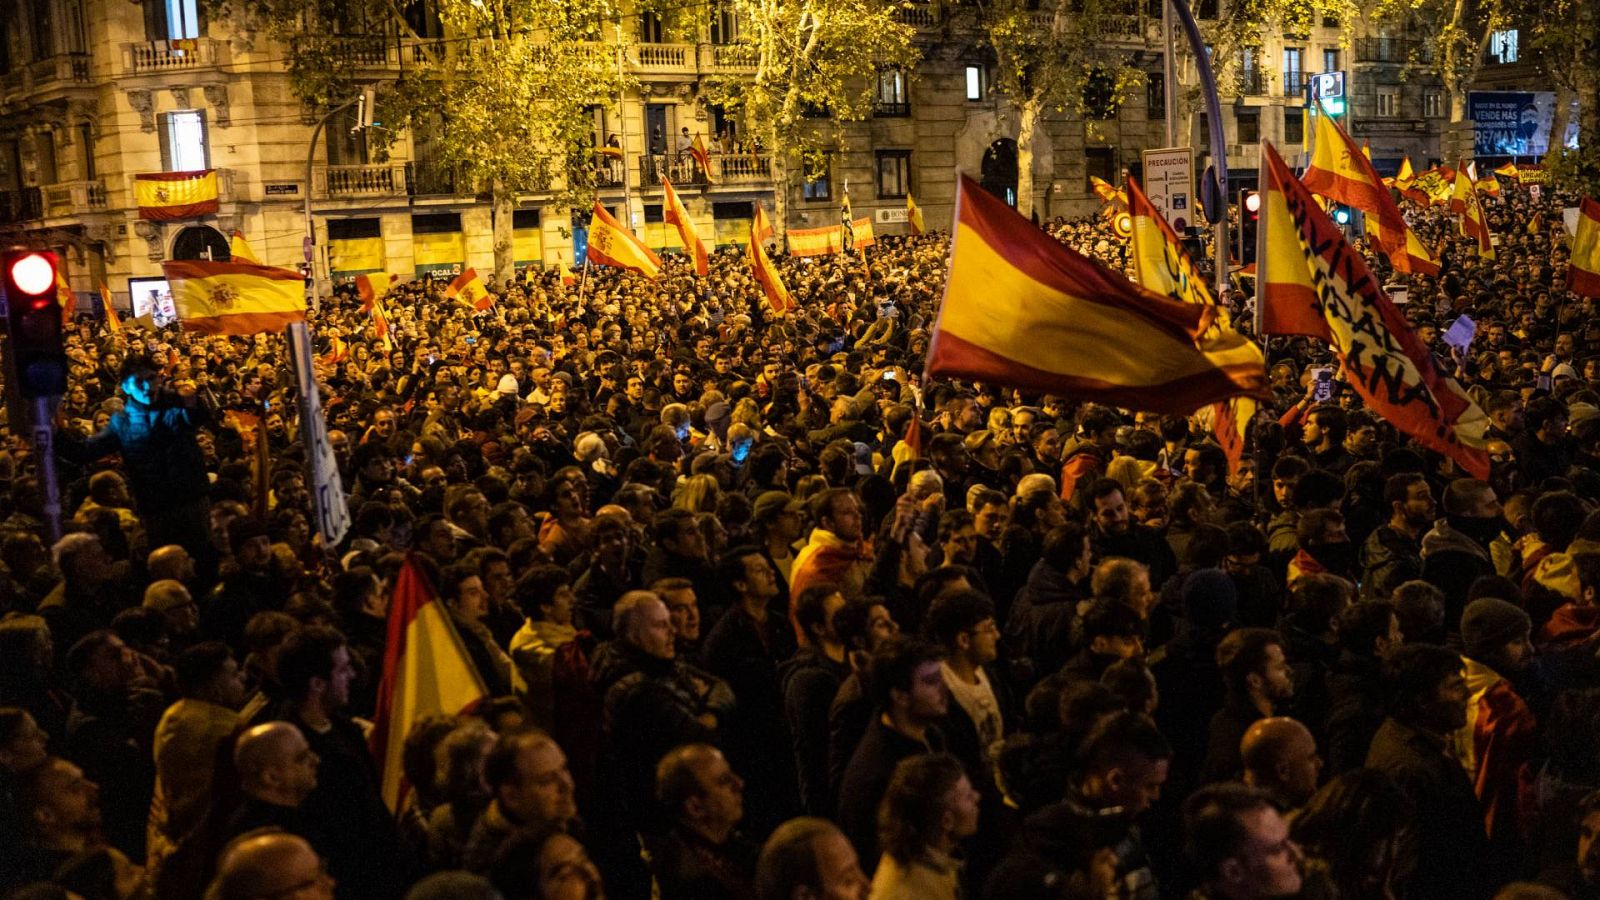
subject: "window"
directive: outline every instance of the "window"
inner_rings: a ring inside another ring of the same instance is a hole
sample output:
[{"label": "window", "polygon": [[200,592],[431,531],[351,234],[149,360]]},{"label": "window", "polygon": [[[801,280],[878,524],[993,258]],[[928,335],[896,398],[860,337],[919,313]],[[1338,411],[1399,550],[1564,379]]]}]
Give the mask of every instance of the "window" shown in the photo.
[{"label": "window", "polygon": [[660,16],[652,11],[647,11],[640,14],[639,43],[664,43],[664,24]]},{"label": "window", "polygon": [[1304,144],[1304,128],[1305,122],[1303,109],[1299,108],[1283,107],[1284,121],[1284,144]]},{"label": "window", "polygon": [[1491,34],[1489,43],[1488,54],[1491,61],[1501,64],[1508,64],[1517,62],[1519,57],[1519,34],[1517,29],[1498,30]]},{"label": "window", "polygon": [[1255,144],[1260,142],[1260,119],[1258,111],[1251,110],[1236,112],[1237,142],[1241,144]]},{"label": "window", "polygon": [[1444,116],[1443,105],[1443,92],[1436,90],[1429,90],[1424,92],[1423,101],[1424,116],[1430,118],[1438,118]]},{"label": "window", "polygon": [[880,199],[904,198],[910,191],[911,168],[910,164],[911,150],[880,150],[875,153],[876,159],[877,192]]},{"label": "window", "polygon": [[356,240],[382,238],[381,221],[377,216],[364,218],[327,219],[328,240]]},{"label": "window", "polygon": [[1341,50],[1334,48],[1328,48],[1323,50],[1323,72],[1336,72],[1341,70]]},{"label": "window", "polygon": [[805,180],[803,188],[803,198],[808,201],[823,201],[831,199],[831,182],[829,162],[826,157],[818,158],[806,157],[803,168]]},{"label": "window", "polygon": [[42,130],[34,134],[33,139],[36,158],[38,183],[43,186],[60,182],[57,165],[57,157],[53,130]]},{"label": "window", "polygon": [[735,11],[730,4],[722,3],[716,3],[711,9],[710,32],[711,43],[715,45],[731,45],[739,38],[739,29]]},{"label": "window", "polygon": [[93,127],[90,123],[81,123],[78,127],[78,137],[81,177],[85,180],[95,180],[97,176]]},{"label": "window", "polygon": [[32,55],[34,60],[43,60],[55,54],[54,39],[55,24],[54,19],[54,3],[50,0],[33,0],[23,6],[31,20],[29,26],[32,38]]},{"label": "window", "polygon": [[196,0],[161,0],[165,3],[167,32],[168,39],[191,39],[200,37],[199,17]]},{"label": "window", "polygon": [[1376,91],[1377,110],[1376,115],[1380,117],[1396,117],[1400,115],[1401,89],[1397,86],[1379,86]]},{"label": "window", "polygon": [[369,162],[366,131],[358,127],[360,113],[354,105],[332,118],[326,129],[326,145],[328,164],[336,166],[364,166]]},{"label": "window", "polygon": [[[1084,149],[1087,177],[1092,178],[1097,177],[1112,184],[1117,184],[1121,179],[1115,149],[1110,147],[1088,147]],[[1086,191],[1092,195],[1093,181],[1086,181]]]},{"label": "window", "polygon": [[878,71],[877,76],[874,113],[879,116],[906,116],[910,114],[905,71],[898,68],[886,68]]},{"label": "window", "polygon": [[1119,106],[1117,94],[1115,76],[1103,69],[1095,68],[1087,77],[1084,92],[1084,99],[1087,115],[1091,118],[1103,120],[1114,118],[1117,114]]},{"label": "window", "polygon": [[1164,73],[1149,73],[1147,77],[1146,89],[1147,111],[1147,118],[1154,120],[1164,120],[1166,115]]},{"label": "window", "polygon": [[208,144],[204,111],[186,110],[165,113],[160,131],[163,169],[167,171],[191,171],[209,168],[208,159]]},{"label": "window", "polygon": [[965,70],[965,82],[966,100],[971,101],[982,101],[985,97],[987,89],[987,76],[986,67],[979,65],[966,65]]},{"label": "window", "polygon": [[1285,47],[1283,51],[1283,60],[1284,94],[1288,97],[1303,96],[1305,83],[1304,72],[1304,48]]}]

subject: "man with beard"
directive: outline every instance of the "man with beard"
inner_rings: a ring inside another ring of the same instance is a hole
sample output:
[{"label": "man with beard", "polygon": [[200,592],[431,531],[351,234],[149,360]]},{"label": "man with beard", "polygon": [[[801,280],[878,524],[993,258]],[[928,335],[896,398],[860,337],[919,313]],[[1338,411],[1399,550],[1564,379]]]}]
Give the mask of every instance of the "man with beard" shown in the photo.
[{"label": "man with beard", "polygon": [[1144,564],[1149,571],[1149,580],[1152,585],[1164,583],[1177,569],[1176,559],[1170,546],[1158,531],[1131,522],[1121,483],[1109,478],[1101,478],[1094,481],[1083,494],[1084,504],[1094,521],[1092,541],[1097,558],[1126,557]]},{"label": "man with beard", "polygon": [[1202,783],[1236,779],[1242,771],[1240,748],[1242,737],[1255,721],[1276,715],[1294,694],[1294,685],[1281,637],[1271,628],[1242,628],[1229,633],[1217,647],[1216,658],[1226,691],[1223,708],[1213,715],[1209,724],[1208,748],[1201,775]]},{"label": "man with beard", "polygon": [[1400,584],[1420,577],[1422,571],[1421,538],[1434,520],[1435,505],[1430,486],[1421,474],[1403,473],[1390,477],[1385,484],[1384,500],[1391,512],[1390,521],[1374,530],[1362,547],[1360,561],[1362,571],[1361,600],[1368,601],[1387,599]]}]

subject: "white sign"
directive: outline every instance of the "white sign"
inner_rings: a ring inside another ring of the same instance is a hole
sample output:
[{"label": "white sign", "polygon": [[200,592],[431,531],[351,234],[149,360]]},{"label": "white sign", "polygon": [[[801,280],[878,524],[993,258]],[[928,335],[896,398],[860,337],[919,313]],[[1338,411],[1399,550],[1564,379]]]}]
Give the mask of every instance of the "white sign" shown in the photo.
[{"label": "white sign", "polygon": [[350,528],[351,520],[336,459],[327,438],[327,430],[313,368],[312,347],[308,329],[304,321],[289,324],[287,331],[288,343],[299,387],[302,439],[309,452],[313,500],[324,547],[333,549]]},{"label": "white sign", "polygon": [[880,224],[903,223],[908,220],[908,210],[903,207],[891,207],[875,209],[875,221]]},{"label": "white sign", "polygon": [[1198,204],[1194,181],[1193,149],[1188,147],[1143,150],[1141,154],[1144,176],[1141,186],[1153,205],[1181,237],[1190,226],[1199,224]]}]

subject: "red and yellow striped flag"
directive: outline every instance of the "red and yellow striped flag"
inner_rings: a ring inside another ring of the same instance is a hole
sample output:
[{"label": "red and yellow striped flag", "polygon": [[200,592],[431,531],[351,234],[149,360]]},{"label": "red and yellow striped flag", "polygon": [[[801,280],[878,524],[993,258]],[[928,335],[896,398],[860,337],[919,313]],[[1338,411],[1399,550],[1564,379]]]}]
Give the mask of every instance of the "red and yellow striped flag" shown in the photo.
[{"label": "red and yellow striped flag", "polygon": [[1430,354],[1338,228],[1268,142],[1263,142],[1259,181],[1262,199],[1258,236],[1258,334],[1307,335],[1332,346],[1352,386],[1366,404],[1420,444],[1452,457],[1469,473],[1485,480],[1490,472],[1484,437],[1489,420],[1456,382],[1438,371]]},{"label": "red and yellow striped flag", "polygon": [[1514,180],[1519,180],[1519,170],[1516,162],[1507,162],[1493,170],[1494,174]]},{"label": "red and yellow striped flag", "polygon": [[113,304],[111,291],[105,283],[101,282],[99,289],[102,300],[102,306],[107,326],[113,332],[121,332],[122,324]]},{"label": "red and yellow striped flag", "polygon": [[702,170],[708,183],[715,184],[717,180],[711,166],[708,150],[703,140],[703,135],[696,134],[692,140],[688,151]]},{"label": "red and yellow striped flag", "polygon": [[387,638],[369,746],[379,768],[382,797],[391,810],[399,812],[410,788],[403,775],[403,755],[408,734],[417,722],[435,715],[456,716],[470,711],[487,697],[486,688],[446,611],[416,559],[409,555],[397,576],[388,610]]},{"label": "red and yellow striped flag", "polygon": [[1315,154],[1302,179],[1304,186],[1315,193],[1364,212],[1375,244],[1397,270],[1408,272],[1415,271],[1433,275],[1439,274],[1439,264],[1412,233],[1391,194],[1375,170],[1365,149],[1358,147],[1350,136],[1329,116],[1318,116]]},{"label": "red and yellow striped flag", "polygon": [[763,244],[757,237],[753,223],[747,252],[754,278],[761,287],[774,313],[781,316],[798,307],[783,282],[780,275],[772,261],[766,253]]},{"label": "red and yellow striped flag", "polygon": [[570,267],[564,261],[564,259],[558,251],[556,257],[556,267],[560,282],[563,286],[570,287],[576,283],[576,277]]},{"label": "red and yellow striped flag", "polygon": [[231,232],[229,246],[230,254],[234,260],[259,264],[263,261],[256,255],[241,230],[236,229]]},{"label": "red and yellow striped flag", "polygon": [[246,335],[279,330],[292,322],[304,321],[305,315],[305,284],[301,272],[248,263],[184,260],[163,262],[163,267],[183,330],[209,334],[231,334]]},{"label": "red and yellow striped flag", "polygon": [[909,190],[906,195],[907,209],[907,221],[911,234],[920,235],[927,233],[921,208],[917,206]]},{"label": "red and yellow striped flag", "polygon": [[55,273],[55,286],[58,304],[62,312],[62,321],[64,325],[69,325],[76,313],[76,295],[65,280],[62,270],[57,266]]},{"label": "red and yellow striped flag", "polygon": [[1090,181],[1094,192],[1103,203],[1126,207],[1128,203],[1128,196],[1126,192],[1118,189],[1105,180],[1095,176],[1090,176]]},{"label": "red and yellow striped flag", "polygon": [[597,201],[594,207],[589,228],[587,248],[587,258],[592,263],[622,268],[653,279],[659,276],[661,264],[659,257],[639,240],[635,234],[621,224]]},{"label": "red and yellow striped flag", "polygon": [[964,175],[958,179],[955,229],[945,293],[927,358],[927,374],[965,378],[1136,409],[1181,414],[1238,394],[1266,395],[1266,375],[1259,356],[1219,361],[1196,346],[1215,314],[1201,305],[1176,302],[1148,291],[1062,245]]},{"label": "red and yellow striped flag", "polygon": [[685,250],[693,260],[695,273],[703,278],[709,274],[708,255],[706,248],[678,194],[667,179],[663,177],[662,182],[664,192],[663,221],[675,227]]},{"label": "red and yellow striped flag", "polygon": [[1501,195],[1501,188],[1498,179],[1492,174],[1484,178],[1478,179],[1476,183],[1476,188],[1478,192],[1486,196],[1497,197]]},{"label": "red and yellow striped flag", "polygon": [[468,267],[449,284],[444,292],[447,299],[452,299],[477,311],[487,310],[493,306],[496,298],[488,291],[473,268]]},{"label": "red and yellow striped flag", "polygon": [[1477,254],[1481,259],[1494,260],[1496,255],[1485,216],[1466,165],[1462,165],[1456,170],[1450,202],[1450,211],[1461,214],[1460,233],[1475,240]]},{"label": "red and yellow striped flag", "polygon": [[398,282],[398,275],[380,271],[358,275],[354,280],[358,295],[362,301],[361,312],[371,312],[377,300],[386,294]]},{"label": "red and yellow striped flag", "polygon": [[134,179],[134,193],[141,220],[173,220],[193,218],[218,212],[219,196],[217,175],[214,169],[196,171],[153,173],[136,175]]},{"label": "red and yellow striped flag", "polygon": [[1600,201],[1585,196],[1580,203],[1575,234],[1571,243],[1572,252],[1567,273],[1567,287],[1571,291],[1585,297],[1600,297]]},{"label": "red and yellow striped flag", "polygon": [[[809,229],[788,229],[787,236],[789,254],[795,256],[817,256],[830,255],[842,252],[844,245],[844,229],[842,224]],[[875,245],[875,236],[871,219],[867,217],[853,219],[851,225],[853,236],[852,248],[860,248]]]},{"label": "red and yellow striped flag", "polygon": [[775,230],[762,205],[758,202],[753,202],[754,209],[752,233],[753,239],[764,243],[775,236]]}]

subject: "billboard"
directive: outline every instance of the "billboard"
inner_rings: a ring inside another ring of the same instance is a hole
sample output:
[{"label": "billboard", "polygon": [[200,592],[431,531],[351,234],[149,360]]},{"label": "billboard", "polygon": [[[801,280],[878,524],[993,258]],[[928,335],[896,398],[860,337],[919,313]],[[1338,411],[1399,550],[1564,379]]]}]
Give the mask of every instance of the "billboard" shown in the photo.
[{"label": "billboard", "polygon": [[1555,94],[1551,92],[1497,92],[1475,91],[1467,94],[1467,118],[1474,122],[1474,149],[1477,156],[1542,156],[1548,152],[1555,107]]}]

